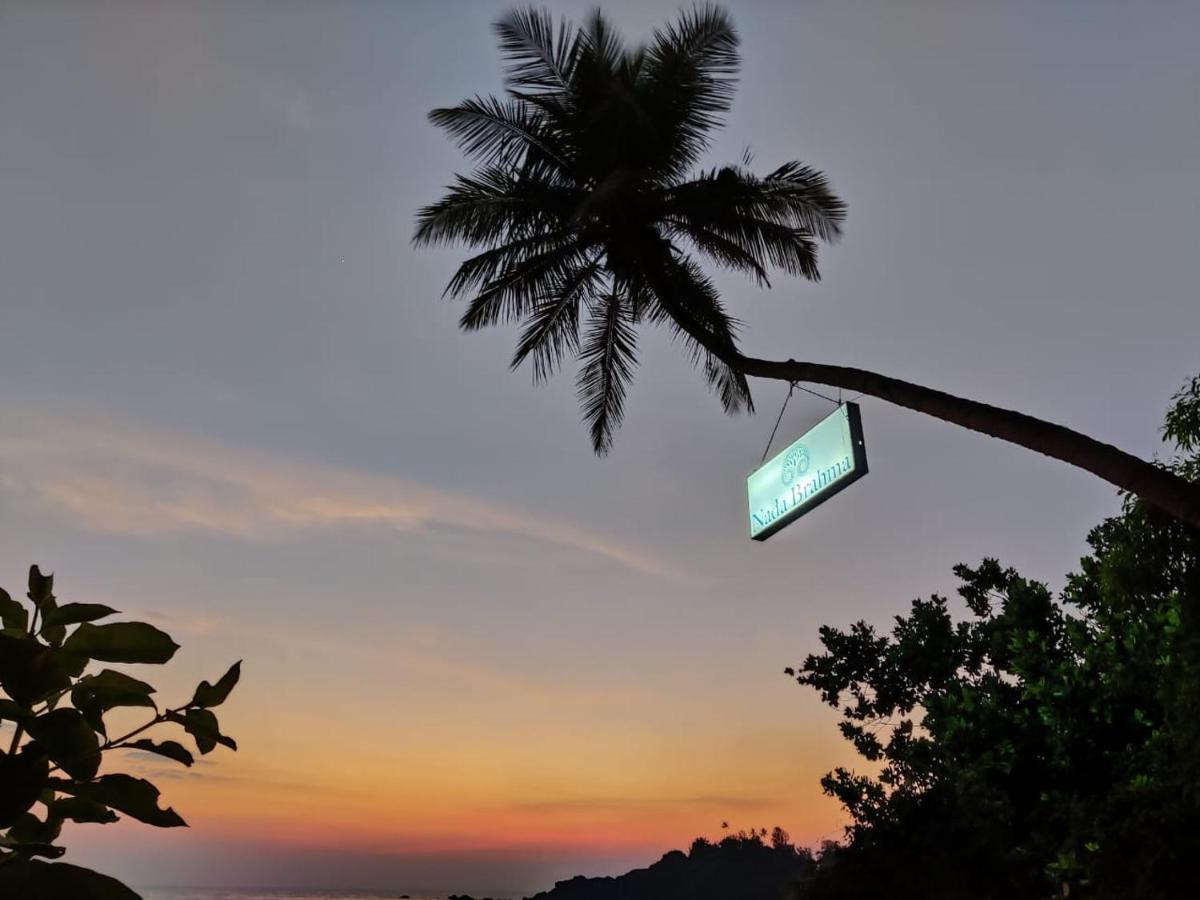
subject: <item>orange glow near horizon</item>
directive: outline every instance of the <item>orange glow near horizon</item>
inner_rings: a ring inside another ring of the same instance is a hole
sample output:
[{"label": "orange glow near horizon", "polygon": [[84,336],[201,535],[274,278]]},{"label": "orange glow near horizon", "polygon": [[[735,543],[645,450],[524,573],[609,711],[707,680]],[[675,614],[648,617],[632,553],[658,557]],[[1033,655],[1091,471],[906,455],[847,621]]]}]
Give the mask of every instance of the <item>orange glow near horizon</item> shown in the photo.
[{"label": "orange glow near horizon", "polygon": [[[176,705],[201,678],[216,679],[234,660],[243,659],[242,680],[219,712],[223,732],[238,740],[238,753],[219,747],[188,770],[136,753],[107,761],[108,769],[148,777],[189,824],[188,839],[149,832],[135,823],[71,829],[72,850],[104,860],[125,834],[199,865],[203,847],[234,844],[297,859],[336,853],[348,858],[459,860],[557,860],[564,866],[643,864],[700,836],[719,840],[724,820],[733,830],[783,826],[799,844],[812,846],[841,834],[844,814],[818,789],[821,774],[854,758],[835,728],[836,714],[781,675],[796,651],[787,632],[749,621],[717,627],[709,619],[721,610],[724,591],[666,555],[494,504],[477,530],[459,533],[470,507],[459,495],[300,463],[275,465],[263,456],[156,432],[62,422],[39,412],[48,432],[71,434],[71,441],[48,454],[36,436],[0,439],[0,460],[42,516],[66,514],[114,540],[141,542],[160,528],[172,540],[205,536],[282,554],[327,553],[326,541],[352,555],[361,543],[377,549],[380,572],[394,572],[397,546],[409,553],[412,570],[441,566],[437,584],[375,586],[373,575],[335,569],[327,586],[315,590],[299,574],[257,586],[257,561],[239,589],[167,577],[147,586],[58,569],[55,589],[63,602],[103,602],[168,630],[183,647],[168,667],[124,667],[157,686],[163,706]],[[253,859],[232,870],[218,853],[212,869],[225,882],[255,871]],[[109,724],[114,733],[140,723],[141,710],[113,712]],[[526,578],[549,561],[548,585],[530,594]],[[734,641],[738,667],[711,666]],[[166,503],[145,482],[179,483]],[[647,599],[621,609],[613,601],[632,595]],[[345,591],[360,597],[355,608],[339,601]],[[701,596],[706,616],[691,614]]]},{"label": "orange glow near horizon", "polygon": [[[198,836],[238,840],[300,851],[315,848],[373,854],[486,854],[500,858],[534,852],[582,857],[660,852],[685,847],[698,836],[719,840],[723,820],[733,829],[783,826],[797,843],[813,846],[839,835],[845,818],[834,801],[820,795],[818,777],[834,765],[851,761],[835,734],[811,743],[797,742],[800,728],[787,722],[714,740],[727,699],[697,706],[692,724],[668,735],[655,727],[655,705],[626,720],[624,730],[587,728],[583,722],[545,725],[530,735],[514,727],[479,735],[468,718],[448,720],[418,736],[397,725],[366,721],[353,703],[339,708],[318,698],[299,709],[319,708],[327,714],[318,721],[278,705],[278,694],[257,683],[257,666],[249,664],[242,683],[221,711],[223,728],[239,740],[239,753],[218,749],[187,771],[135,754],[112,760],[108,766],[148,777],[160,786],[163,804],[175,807]],[[278,711],[266,718],[253,711],[273,704]],[[704,753],[690,750],[705,740]]]}]

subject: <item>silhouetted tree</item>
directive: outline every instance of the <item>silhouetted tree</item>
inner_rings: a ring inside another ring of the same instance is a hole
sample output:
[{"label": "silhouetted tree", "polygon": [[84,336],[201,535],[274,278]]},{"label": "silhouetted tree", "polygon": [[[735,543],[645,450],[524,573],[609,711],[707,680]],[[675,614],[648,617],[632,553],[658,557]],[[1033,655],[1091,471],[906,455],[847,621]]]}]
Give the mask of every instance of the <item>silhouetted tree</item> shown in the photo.
[{"label": "silhouetted tree", "polygon": [[[214,709],[224,702],[240,678],[240,663],[235,664],[214,684],[202,681],[188,702],[160,710],[153,686],[111,667],[87,672],[92,663],[166,664],[179,647],[168,634],[144,622],[96,623],[118,612],[102,604],[58,603],[53,590],[53,576],[30,568],[26,605],[0,590],[0,720],[13,730],[0,754],[0,899],[38,900],[137,900],[136,894],[112,878],[69,864],[41,862],[37,857],[57,859],[66,852],[57,842],[65,822],[106,824],[118,821],[118,813],[157,827],[175,827],[187,824],[173,809],[159,806],[159,788],[144,779],[121,773],[98,774],[103,754],[124,751],[152,754],[191,767],[193,753],[175,740],[155,741],[144,735],[156,726],[179,725],[204,755],[220,744],[236,750],[233,739],[221,733]],[[121,735],[110,735],[105,719],[113,710],[146,709],[151,718]]]},{"label": "silhouetted tree", "polygon": [[[989,559],[976,568],[956,567],[968,616],[956,622],[946,598],[917,599],[886,635],[862,621],[845,630],[821,628],[825,653],[809,656],[794,675],[842,712],[841,730],[865,759],[882,769],[874,776],[839,768],[823,779],[824,790],[842,802],[852,818],[849,847],[825,855],[807,894],[813,898],[876,897],[880,880],[903,870],[910,896],[925,898],[1095,897],[1103,900],[1184,897],[1194,891],[1194,866],[1200,851],[1200,532],[1133,498],[1121,515],[1101,523],[1089,536],[1091,551],[1068,581],[1059,604],[1048,589]],[[1179,393],[1164,430],[1183,455],[1172,466],[1184,478],[1200,476],[1200,378]]]},{"label": "silhouetted tree", "polygon": [[769,847],[756,830],[726,836],[716,844],[702,838],[695,839],[687,853],[676,850],[667,853],[658,861],[643,869],[637,869],[620,876],[591,878],[578,877],[558,882],[552,890],[536,895],[534,900],[782,900],[789,885],[808,879],[814,867],[812,855],[786,841]]},{"label": "silhouetted tree", "polygon": [[747,357],[736,346],[737,322],[728,315],[700,260],[747,274],[766,285],[770,268],[817,281],[817,244],[839,238],[846,208],[819,171],[791,160],[760,176],[749,169],[749,161],[706,171],[697,169],[733,98],[739,62],[737,33],[726,13],[707,5],[684,13],[637,49],[627,46],[598,11],[579,29],[536,10],[510,12],[495,25],[508,67],[507,98],[477,97],[431,112],[430,119],[450,134],[479,168],[455,181],[444,198],[420,211],[414,241],[419,245],[459,242],[483,250],[460,265],[446,292],[472,296],[460,326],[472,330],[510,321],[524,324],[512,363],[531,362],[535,380],[546,379],[568,356],[578,359],[577,391],[596,452],[609,450],[636,363],[637,328],[646,324],[666,327],[700,366],[727,412],[753,407],[746,376],[833,385],[879,398],[1028,448],[1085,469],[1185,521],[1200,526],[1200,488],[1121,450],[1061,426],[858,368]]}]

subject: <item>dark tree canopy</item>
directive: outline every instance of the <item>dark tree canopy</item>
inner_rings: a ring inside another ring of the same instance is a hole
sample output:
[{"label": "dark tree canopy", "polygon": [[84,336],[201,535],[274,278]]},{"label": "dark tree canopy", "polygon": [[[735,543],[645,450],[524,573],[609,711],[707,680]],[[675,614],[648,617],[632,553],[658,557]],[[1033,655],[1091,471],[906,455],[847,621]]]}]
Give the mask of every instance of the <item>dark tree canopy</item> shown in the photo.
[{"label": "dark tree canopy", "polygon": [[[1090,551],[1057,602],[1048,588],[988,559],[976,568],[957,567],[965,618],[957,619],[947,598],[917,600],[886,634],[861,621],[845,630],[822,628],[823,653],[809,656],[795,675],[842,712],[841,731],[879,774],[837,769],[822,784],[851,813],[850,848],[823,861],[809,897],[874,897],[879,878],[903,868],[914,896],[929,898],[1051,897],[1164,898],[1190,896],[1200,847],[1200,531],[1132,499],[1122,514],[1099,525],[1089,536]],[[1183,454],[1172,467],[1194,479],[1200,472],[1200,378],[1179,394],[1164,429]]]},{"label": "dark tree canopy", "polygon": [[627,387],[636,366],[636,327],[645,322],[669,328],[701,367],[728,412],[751,406],[746,378],[712,349],[734,349],[737,324],[727,313],[702,261],[746,273],[764,285],[772,268],[817,281],[817,243],[838,238],[846,210],[820,172],[791,160],[760,176],[741,164],[700,171],[701,160],[732,101],[739,64],[738,36],[728,15],[713,6],[686,11],[639,48],[626,45],[599,11],[578,28],[565,22],[556,28],[548,11],[513,11],[495,25],[509,70],[505,98],[477,97],[429,114],[478,165],[472,175],[459,177],[442,199],[419,212],[416,244],[461,243],[483,250],[460,265],[446,291],[471,298],[461,325],[472,330],[508,321],[523,324],[512,366],[530,361],[535,379],[545,379],[569,356],[578,360],[578,397],[597,452],[606,452],[621,419]]},{"label": "dark tree canopy", "polygon": [[669,852],[652,865],[613,877],[578,877],[557,882],[552,890],[534,895],[528,900],[784,900],[788,887],[809,877],[815,866],[813,856],[806,850],[792,845],[785,831],[776,827],[770,844],[765,840],[766,830],[736,833],[714,843],[698,837],[686,853],[678,850]]}]

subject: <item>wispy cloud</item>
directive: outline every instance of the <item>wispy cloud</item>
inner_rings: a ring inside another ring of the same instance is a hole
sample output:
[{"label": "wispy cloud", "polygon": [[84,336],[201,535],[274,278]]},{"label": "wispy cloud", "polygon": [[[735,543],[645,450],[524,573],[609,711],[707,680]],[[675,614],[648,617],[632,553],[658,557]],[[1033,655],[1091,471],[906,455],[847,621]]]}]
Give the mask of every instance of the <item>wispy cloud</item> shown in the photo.
[{"label": "wispy cloud", "polygon": [[9,420],[21,426],[0,431],[0,489],[24,503],[70,517],[72,522],[92,531],[139,535],[179,532],[209,532],[250,540],[278,540],[318,529],[390,529],[402,532],[438,529],[515,537],[604,558],[633,571],[674,580],[686,580],[685,575],[668,562],[642,550],[572,524],[463,493],[384,474],[313,463],[117,421],[44,412],[5,405]]}]

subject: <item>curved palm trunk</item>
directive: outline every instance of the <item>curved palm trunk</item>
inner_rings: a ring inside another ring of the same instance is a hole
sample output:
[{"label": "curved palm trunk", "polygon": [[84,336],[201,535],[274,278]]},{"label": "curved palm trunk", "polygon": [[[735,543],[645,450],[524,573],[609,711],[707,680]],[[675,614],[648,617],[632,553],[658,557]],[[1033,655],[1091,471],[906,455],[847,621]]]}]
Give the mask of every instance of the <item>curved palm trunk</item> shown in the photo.
[{"label": "curved palm trunk", "polygon": [[1158,466],[1071,429],[1012,410],[1004,409],[861,369],[797,361],[770,361],[743,356],[714,344],[707,347],[732,367],[748,376],[827,385],[866,394],[1035,451],[1084,469],[1192,526],[1200,529],[1200,484],[1194,484]]}]

